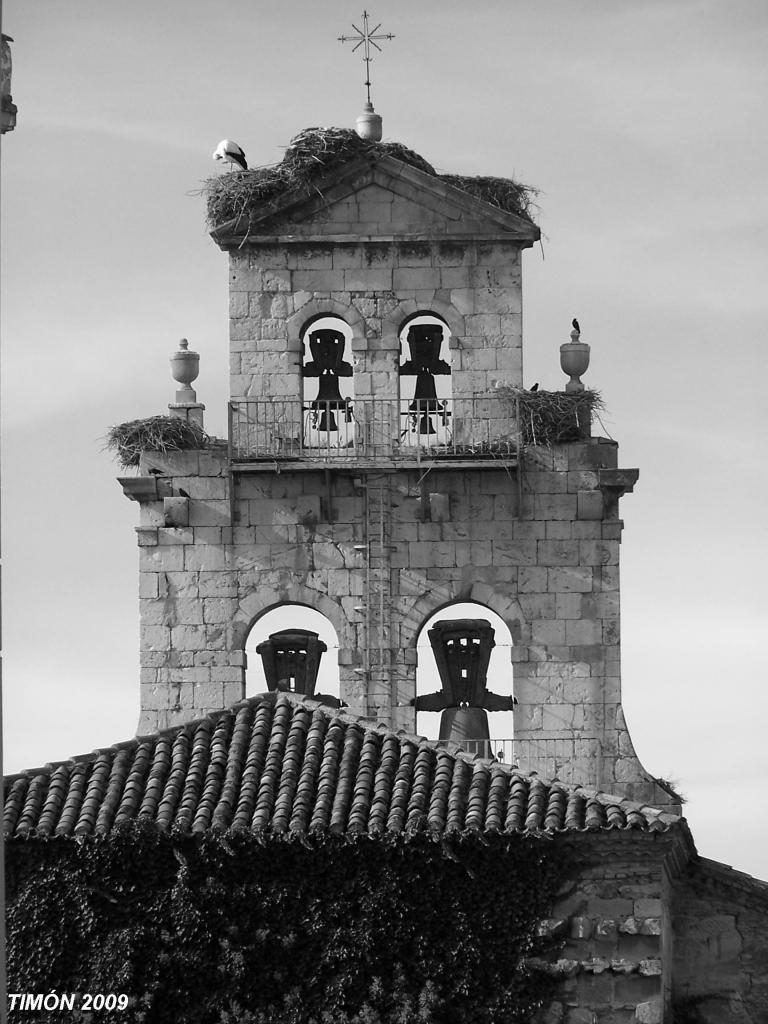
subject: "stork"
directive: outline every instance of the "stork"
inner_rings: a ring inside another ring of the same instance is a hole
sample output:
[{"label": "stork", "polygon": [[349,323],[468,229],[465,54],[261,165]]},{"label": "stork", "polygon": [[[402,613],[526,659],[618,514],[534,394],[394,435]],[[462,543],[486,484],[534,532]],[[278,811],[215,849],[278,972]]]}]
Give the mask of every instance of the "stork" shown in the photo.
[{"label": "stork", "polygon": [[229,139],[224,139],[219,144],[213,154],[213,159],[219,161],[224,161],[234,165],[236,164],[244,170],[248,169],[244,152],[239,145]]}]

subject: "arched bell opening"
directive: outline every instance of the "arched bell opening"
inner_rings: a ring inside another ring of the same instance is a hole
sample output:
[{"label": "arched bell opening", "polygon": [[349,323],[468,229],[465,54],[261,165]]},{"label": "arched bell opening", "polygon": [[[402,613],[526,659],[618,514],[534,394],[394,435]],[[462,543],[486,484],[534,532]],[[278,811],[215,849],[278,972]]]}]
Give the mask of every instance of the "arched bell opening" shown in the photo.
[{"label": "arched bell opening", "polygon": [[309,322],[302,331],[302,410],[304,447],[312,449],[345,449],[354,445],[354,381],[351,348],[352,328],[338,316],[320,316]]},{"label": "arched bell opening", "polygon": [[474,602],[462,602],[449,605],[430,616],[423,624],[417,637],[418,663],[416,677],[416,726],[418,734],[442,741],[458,742],[468,751],[508,762],[512,760],[513,716],[513,679],[511,659],[512,636],[504,620],[488,607]]},{"label": "arched bell opening", "polygon": [[317,610],[298,604],[282,604],[263,613],[252,626],[245,644],[248,665],[246,676],[246,698],[265,692],[285,692],[308,697],[334,707],[340,707],[338,656],[338,639],[332,623]]},{"label": "arched bell opening", "polygon": [[400,397],[401,447],[438,447],[451,445],[453,432],[452,423],[453,412],[452,403],[450,329],[444,320],[432,313],[424,312],[409,318],[399,332],[400,346],[399,373]]}]

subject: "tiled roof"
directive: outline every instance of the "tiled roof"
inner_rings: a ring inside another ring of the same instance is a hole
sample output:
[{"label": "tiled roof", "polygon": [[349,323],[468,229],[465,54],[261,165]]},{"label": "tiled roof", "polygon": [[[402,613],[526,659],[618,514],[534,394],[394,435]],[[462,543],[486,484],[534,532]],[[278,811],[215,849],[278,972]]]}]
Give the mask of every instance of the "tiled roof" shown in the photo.
[{"label": "tiled roof", "polygon": [[618,797],[521,774],[512,768],[438,747],[431,741],[385,730],[303,700],[272,694],[245,701],[231,709],[179,727],[6,779],[4,835],[98,835],[133,819],[151,820],[161,829],[188,832],[237,828],[283,833],[328,830],[332,832],[377,834],[424,830],[439,834],[457,830],[530,833],[593,830],[666,830],[678,817]]}]

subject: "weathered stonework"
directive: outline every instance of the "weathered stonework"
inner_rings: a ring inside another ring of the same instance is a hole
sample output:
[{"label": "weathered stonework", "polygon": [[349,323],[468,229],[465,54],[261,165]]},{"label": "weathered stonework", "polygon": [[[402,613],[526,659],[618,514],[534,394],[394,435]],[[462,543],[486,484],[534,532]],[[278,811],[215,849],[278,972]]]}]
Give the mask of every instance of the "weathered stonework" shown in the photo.
[{"label": "weathered stonework", "polygon": [[[244,696],[245,642],[256,619],[280,603],[306,604],[327,616],[338,634],[341,695],[353,712],[413,730],[417,636],[428,617],[454,601],[475,601],[499,614],[511,631],[515,696],[515,738],[527,768],[568,781],[623,791],[635,798],[668,805],[671,798],[648,777],[635,756],[621,710],[619,600],[620,495],[631,489],[638,472],[618,469],[616,444],[596,437],[554,448],[490,451],[477,441],[508,436],[510,412],[494,392],[499,381],[522,387],[521,252],[538,238],[538,228],[389,157],[338,169],[316,196],[278,204],[212,232],[230,259],[230,353],[233,420],[248,415],[248,401],[260,401],[270,416],[269,451],[250,459],[237,448],[143,458],[140,481],[126,481],[127,492],[140,502],[142,731],[152,731],[228,705]],[[453,440],[461,459],[402,458],[390,432],[387,456],[339,449],[322,459],[302,449],[301,417],[290,423],[284,409],[302,409],[303,336],[318,318],[334,316],[346,324],[357,406],[370,400],[398,402],[401,337],[411,318],[427,314],[445,327],[450,345]]]}]

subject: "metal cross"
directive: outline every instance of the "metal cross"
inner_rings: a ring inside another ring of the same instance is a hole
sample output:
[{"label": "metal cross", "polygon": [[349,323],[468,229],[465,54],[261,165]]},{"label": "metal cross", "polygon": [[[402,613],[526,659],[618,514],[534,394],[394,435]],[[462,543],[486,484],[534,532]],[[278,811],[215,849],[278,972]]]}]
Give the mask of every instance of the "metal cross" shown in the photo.
[{"label": "metal cross", "polygon": [[390,40],[394,38],[394,34],[386,33],[376,34],[381,25],[377,24],[373,29],[369,29],[367,11],[364,11],[362,16],[363,20],[363,31],[354,24],[352,26],[358,34],[357,36],[341,36],[337,39],[343,43],[350,41],[355,42],[353,52],[364,44],[364,55],[363,59],[366,65],[366,78],[365,83],[367,91],[367,100],[370,104],[370,63],[372,59],[370,53],[371,44],[381,53],[381,48],[376,41],[383,39]]}]

